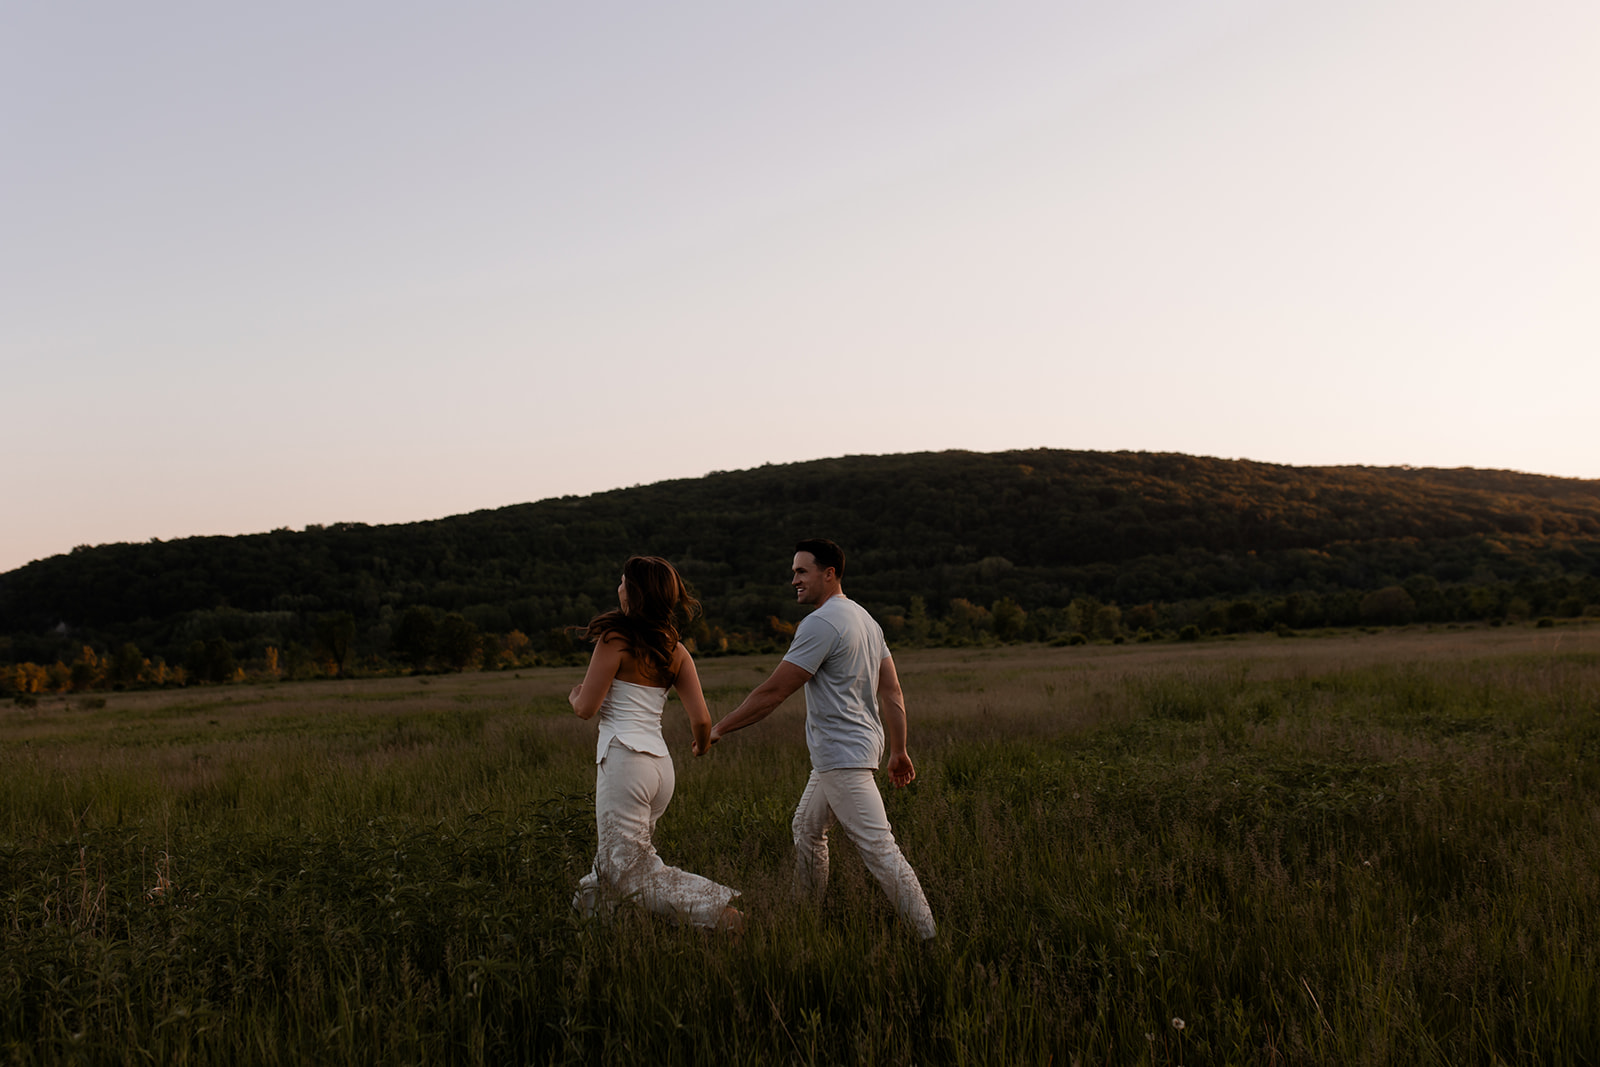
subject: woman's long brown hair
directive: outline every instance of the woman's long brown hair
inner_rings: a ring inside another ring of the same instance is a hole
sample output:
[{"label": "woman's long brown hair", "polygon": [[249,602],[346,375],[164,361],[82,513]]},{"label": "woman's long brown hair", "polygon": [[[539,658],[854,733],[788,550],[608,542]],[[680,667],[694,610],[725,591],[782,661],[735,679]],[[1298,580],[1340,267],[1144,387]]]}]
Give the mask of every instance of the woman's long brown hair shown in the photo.
[{"label": "woman's long brown hair", "polygon": [[602,613],[591,620],[585,633],[586,640],[596,642],[610,635],[619,636],[639,664],[641,674],[663,685],[671,685],[675,678],[670,664],[680,640],[679,615],[684,623],[699,613],[701,606],[670,562],[655,556],[633,556],[623,565],[623,580],[628,607]]}]

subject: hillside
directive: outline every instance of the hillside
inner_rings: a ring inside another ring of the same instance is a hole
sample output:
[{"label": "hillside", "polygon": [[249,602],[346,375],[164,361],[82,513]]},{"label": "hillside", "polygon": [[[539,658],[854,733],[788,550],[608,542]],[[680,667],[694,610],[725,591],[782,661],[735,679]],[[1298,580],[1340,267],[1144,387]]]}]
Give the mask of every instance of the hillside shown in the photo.
[{"label": "hillside", "polygon": [[358,654],[387,655],[399,617],[414,605],[462,615],[484,633],[520,631],[540,643],[562,644],[551,632],[609,604],[619,562],[631,552],[662,554],[678,564],[705,600],[708,623],[739,645],[771,637],[799,615],[784,587],[790,545],[798,536],[831,535],[850,551],[846,588],[858,599],[925,637],[955,610],[957,631],[994,625],[986,609],[1006,597],[1027,613],[1033,637],[1090,624],[1085,613],[1104,605],[1152,605],[1140,625],[1218,622],[1218,607],[1244,600],[1260,609],[1235,611],[1234,624],[1355,622],[1364,596],[1382,587],[1405,585],[1417,617],[1479,617],[1518,610],[1549,612],[1600,602],[1600,482],[1471,469],[1307,468],[1166,454],[1034,451],[987,454],[956,452],[847,457],[737,471],[408,524],[359,525],[83,548],[0,575],[0,660],[47,662],[88,644],[107,649],[132,641],[146,653],[175,658],[197,640],[222,638],[242,657],[271,645],[312,644],[317,620],[342,611],[353,617]]}]

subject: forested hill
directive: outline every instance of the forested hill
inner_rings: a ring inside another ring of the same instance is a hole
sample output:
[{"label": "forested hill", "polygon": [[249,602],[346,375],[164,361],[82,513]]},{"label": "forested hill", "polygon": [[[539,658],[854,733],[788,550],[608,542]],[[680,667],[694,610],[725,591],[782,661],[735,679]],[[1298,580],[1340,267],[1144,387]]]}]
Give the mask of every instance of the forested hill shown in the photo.
[{"label": "forested hill", "polygon": [[1258,602],[1258,621],[1292,603],[1299,622],[1351,621],[1364,593],[1403,586],[1420,615],[1494,614],[1519,603],[1539,612],[1600,602],[1600,482],[1470,469],[1304,468],[1168,454],[1035,451],[988,454],[956,452],[850,457],[729,472],[402,525],[344,524],[254,535],[83,547],[0,576],[0,661],[54,658],[69,648],[134,641],[148,654],[174,655],[198,637],[224,637],[244,655],[264,642],[306,640],[315,618],[348,611],[366,654],[382,656],[398,616],[416,604],[463,616],[486,634],[519,630],[537,641],[609,604],[621,560],[631,553],[662,554],[677,563],[705,600],[708,621],[738,641],[776,632],[799,615],[784,585],[792,543],[801,536],[831,536],[850,552],[846,588],[883,615],[944,618],[957,601],[980,614],[1001,599],[1058,626],[1070,605],[1153,605],[1152,625],[1177,624],[1223,602]]}]

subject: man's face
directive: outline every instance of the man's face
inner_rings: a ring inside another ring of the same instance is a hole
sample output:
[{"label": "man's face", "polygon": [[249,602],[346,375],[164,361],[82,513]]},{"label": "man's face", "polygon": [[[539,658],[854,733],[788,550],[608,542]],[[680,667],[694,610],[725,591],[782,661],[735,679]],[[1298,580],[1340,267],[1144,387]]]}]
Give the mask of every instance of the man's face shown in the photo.
[{"label": "man's face", "polygon": [[811,552],[797,552],[794,557],[791,583],[796,592],[798,603],[812,605],[819,603],[829,595],[829,578],[835,574],[833,568],[819,568]]}]

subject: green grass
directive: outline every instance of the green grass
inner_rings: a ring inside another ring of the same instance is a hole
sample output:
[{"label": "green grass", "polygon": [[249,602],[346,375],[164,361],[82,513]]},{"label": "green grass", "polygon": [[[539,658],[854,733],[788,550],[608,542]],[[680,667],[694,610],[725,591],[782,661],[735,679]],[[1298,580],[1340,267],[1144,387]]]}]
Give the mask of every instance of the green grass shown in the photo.
[{"label": "green grass", "polygon": [[[927,651],[901,656],[919,781],[886,797],[898,837],[921,877],[942,932],[931,946],[914,942],[846,844],[839,844],[830,896],[818,907],[789,903],[789,819],[808,769],[798,705],[694,760],[678,705],[667,712],[679,790],[656,835],[664,859],[742,889],[750,925],[738,942],[673,926],[628,908],[606,923],[579,920],[567,903],[593,852],[593,726],[562,712],[577,670],[370,681],[110,695],[104,708],[57,700],[0,711],[0,1043],[13,1063],[844,1063],[1595,1063],[1600,1045],[1600,990],[1594,977],[1600,901],[1600,653],[1558,633],[1510,628],[1466,634],[1405,633],[1186,645]],[[727,711],[772,662],[730,659],[701,664],[714,712]]]}]

